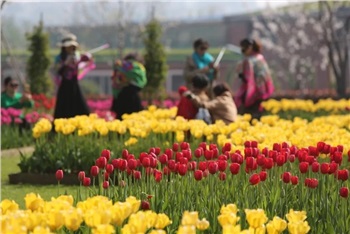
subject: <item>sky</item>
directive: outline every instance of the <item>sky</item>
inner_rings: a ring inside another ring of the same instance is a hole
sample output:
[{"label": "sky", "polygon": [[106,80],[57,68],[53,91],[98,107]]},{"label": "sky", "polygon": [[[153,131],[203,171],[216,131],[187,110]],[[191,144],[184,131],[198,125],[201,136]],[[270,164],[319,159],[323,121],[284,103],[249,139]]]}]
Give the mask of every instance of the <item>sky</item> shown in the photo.
[{"label": "sky", "polygon": [[[24,22],[33,24],[38,22],[40,18],[40,14],[43,13],[44,21],[46,25],[69,25],[78,22],[84,23],[94,21],[99,21],[103,22],[112,19],[118,14],[119,5],[118,1],[109,0],[81,1],[72,0],[70,1],[55,1],[51,0],[41,1],[35,0],[27,1],[23,0],[11,1],[6,2],[2,11],[2,16],[14,18],[18,22]],[[191,21],[195,20],[219,18],[223,16],[246,13],[262,9],[268,6],[273,7],[282,6],[294,1],[261,1],[257,0],[225,1],[208,1],[204,0],[200,1],[179,1],[170,0],[166,1],[158,1],[154,3],[156,7],[156,17],[163,21],[186,20]],[[124,0],[123,3],[127,10],[125,12],[129,20],[140,22],[146,20],[150,16],[152,1],[135,1]],[[89,19],[86,15],[90,15]]]}]

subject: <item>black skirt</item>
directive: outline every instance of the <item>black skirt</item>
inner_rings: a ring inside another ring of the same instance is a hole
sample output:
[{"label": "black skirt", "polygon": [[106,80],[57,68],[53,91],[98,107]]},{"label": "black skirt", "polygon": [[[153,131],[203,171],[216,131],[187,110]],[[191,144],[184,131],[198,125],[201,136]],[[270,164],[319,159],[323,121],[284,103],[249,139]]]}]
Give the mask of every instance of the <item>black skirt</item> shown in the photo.
[{"label": "black skirt", "polygon": [[54,116],[55,119],[60,118],[69,118],[74,117],[78,115],[89,115],[90,113],[89,109],[80,89],[78,82],[77,77],[73,77],[73,78],[69,80],[64,78],[62,79],[57,95]]},{"label": "black skirt", "polygon": [[114,98],[111,110],[117,114],[117,119],[121,120],[123,114],[129,114],[141,111],[143,108],[141,99],[139,93],[142,90],[138,87],[133,85],[128,85],[122,89],[117,98]]}]

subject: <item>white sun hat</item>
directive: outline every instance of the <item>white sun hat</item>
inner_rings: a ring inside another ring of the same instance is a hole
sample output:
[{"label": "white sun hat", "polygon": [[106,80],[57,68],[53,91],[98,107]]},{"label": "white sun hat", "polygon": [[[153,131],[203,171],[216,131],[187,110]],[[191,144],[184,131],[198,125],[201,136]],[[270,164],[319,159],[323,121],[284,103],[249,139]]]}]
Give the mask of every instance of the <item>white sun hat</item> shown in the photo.
[{"label": "white sun hat", "polygon": [[79,43],[77,41],[77,37],[73,34],[69,33],[71,34],[68,34],[64,35],[61,41],[61,42],[58,43],[57,46],[62,47],[66,47],[73,46],[78,47],[79,45]]}]

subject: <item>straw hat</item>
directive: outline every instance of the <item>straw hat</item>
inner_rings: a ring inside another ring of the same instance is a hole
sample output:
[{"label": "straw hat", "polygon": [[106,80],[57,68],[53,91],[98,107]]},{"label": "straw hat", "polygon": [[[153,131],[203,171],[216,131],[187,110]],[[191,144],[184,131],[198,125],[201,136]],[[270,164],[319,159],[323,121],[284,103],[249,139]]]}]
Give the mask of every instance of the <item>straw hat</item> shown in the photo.
[{"label": "straw hat", "polygon": [[66,47],[73,46],[78,47],[79,45],[79,43],[77,41],[77,37],[73,34],[67,34],[62,38],[61,42],[58,43],[57,46],[62,47]]}]

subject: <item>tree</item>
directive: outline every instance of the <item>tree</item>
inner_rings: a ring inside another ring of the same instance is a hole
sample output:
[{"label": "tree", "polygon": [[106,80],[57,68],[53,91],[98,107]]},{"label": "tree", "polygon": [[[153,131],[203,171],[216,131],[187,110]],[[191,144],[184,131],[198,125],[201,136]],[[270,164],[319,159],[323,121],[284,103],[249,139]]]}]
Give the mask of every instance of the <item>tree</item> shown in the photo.
[{"label": "tree", "polygon": [[50,64],[50,60],[48,54],[49,42],[48,38],[48,34],[43,32],[43,23],[40,19],[39,25],[34,28],[33,32],[27,35],[27,40],[30,42],[28,50],[32,53],[27,62],[27,75],[29,79],[30,88],[32,93],[37,94],[43,93],[45,94],[49,93],[52,89],[52,81],[49,76],[48,71]]},{"label": "tree", "polygon": [[[345,36],[349,29],[349,22],[343,29],[344,19],[338,18],[337,13],[343,3],[335,3],[331,5],[329,2],[322,2],[326,7],[319,14],[318,3],[300,4],[275,10],[268,9],[261,15],[252,18],[253,31],[251,36],[260,38],[264,47],[271,52],[273,57],[278,58],[274,60],[277,64],[271,64],[280,68],[274,75],[280,80],[288,82],[296,89],[307,91],[315,80],[315,68],[319,67],[324,70],[330,66],[336,78],[337,95],[341,97],[345,96],[346,84],[346,64],[348,60],[347,55],[347,46],[345,42]],[[344,36],[341,38],[331,37],[335,34]]]},{"label": "tree", "polygon": [[319,1],[320,15],[320,22],[322,25],[322,29],[323,41],[326,45],[328,49],[328,55],[331,66],[336,80],[337,88],[337,92],[339,97],[345,97],[347,84],[346,75],[350,76],[349,60],[350,26],[350,3],[346,1],[342,2],[338,1],[331,2],[327,1]]},{"label": "tree", "polygon": [[[152,19],[145,27],[145,33],[144,44],[146,52],[144,58],[145,62],[145,66],[147,73],[147,79],[148,81],[144,91],[149,103],[150,104],[154,98],[157,98],[156,94],[164,94],[165,91],[164,82],[166,78],[167,70],[166,56],[165,51],[161,43],[162,29],[161,25],[156,19]],[[159,98],[163,98],[161,95]]]}]

